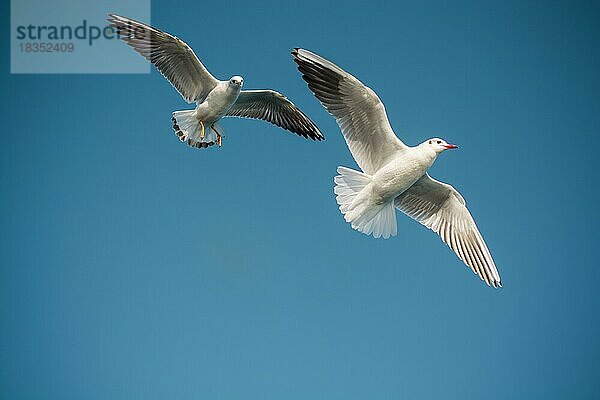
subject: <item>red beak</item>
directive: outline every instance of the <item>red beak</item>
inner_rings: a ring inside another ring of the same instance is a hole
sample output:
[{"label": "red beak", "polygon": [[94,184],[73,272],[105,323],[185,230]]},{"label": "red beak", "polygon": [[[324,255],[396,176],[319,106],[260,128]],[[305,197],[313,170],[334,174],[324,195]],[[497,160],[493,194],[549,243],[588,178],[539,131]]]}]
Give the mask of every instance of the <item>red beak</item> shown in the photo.
[{"label": "red beak", "polygon": [[456,149],[459,147],[456,145],[452,144],[448,144],[444,146],[447,149]]}]

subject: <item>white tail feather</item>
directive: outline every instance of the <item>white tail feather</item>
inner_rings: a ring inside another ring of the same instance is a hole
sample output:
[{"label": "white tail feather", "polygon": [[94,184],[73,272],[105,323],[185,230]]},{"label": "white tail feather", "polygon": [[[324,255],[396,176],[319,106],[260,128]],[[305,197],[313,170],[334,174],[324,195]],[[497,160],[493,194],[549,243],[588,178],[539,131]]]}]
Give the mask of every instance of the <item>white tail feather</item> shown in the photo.
[{"label": "white tail feather", "polygon": [[361,172],[340,166],[337,170],[339,174],[334,178],[335,186],[334,191],[340,210],[344,216],[345,220],[351,224],[353,228],[368,235],[372,235],[376,238],[382,237],[386,239],[397,234],[397,228],[395,210],[393,200],[383,205],[372,204],[369,191],[372,180],[370,176]]},{"label": "white tail feather", "polygon": [[173,112],[172,123],[173,121],[173,129],[182,142],[186,142],[190,147],[205,148],[214,145],[216,142],[217,135],[210,126],[205,126],[204,133],[204,137],[200,139],[202,128],[200,122],[195,115],[195,110],[186,110],[182,111],[177,111]]}]

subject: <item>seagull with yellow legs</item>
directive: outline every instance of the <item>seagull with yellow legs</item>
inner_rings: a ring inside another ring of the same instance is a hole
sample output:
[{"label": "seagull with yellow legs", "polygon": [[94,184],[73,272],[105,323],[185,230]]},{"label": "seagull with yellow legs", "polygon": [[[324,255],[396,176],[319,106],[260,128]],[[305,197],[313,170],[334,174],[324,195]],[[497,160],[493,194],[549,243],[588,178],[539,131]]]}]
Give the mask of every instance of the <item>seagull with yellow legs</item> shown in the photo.
[{"label": "seagull with yellow legs", "polygon": [[222,117],[238,117],[264,120],[284,129],[313,140],[323,140],[324,136],[308,117],[281,93],[271,90],[242,90],[243,78],[236,75],[225,81],[218,80],[207,70],[190,47],[178,38],[144,23],[125,17],[109,13],[108,21],[111,27],[115,29],[117,36],[154,65],[161,73],[178,91],[187,102],[196,104],[196,108],[192,110],[175,111],[172,117],[173,129],[182,141],[195,148],[205,148],[216,144],[222,146],[223,128],[218,124]]}]

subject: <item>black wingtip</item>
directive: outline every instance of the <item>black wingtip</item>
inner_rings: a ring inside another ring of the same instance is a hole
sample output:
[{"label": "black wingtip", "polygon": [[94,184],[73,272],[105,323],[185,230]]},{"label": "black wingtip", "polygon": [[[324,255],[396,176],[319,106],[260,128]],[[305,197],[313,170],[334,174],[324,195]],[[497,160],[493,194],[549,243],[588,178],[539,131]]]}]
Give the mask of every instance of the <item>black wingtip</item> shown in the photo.
[{"label": "black wingtip", "polygon": [[298,64],[299,62],[300,55],[299,52],[301,49],[297,47],[293,48],[293,49],[291,53],[293,57],[294,62]]},{"label": "black wingtip", "polygon": [[107,20],[110,22],[114,22],[118,21],[119,18],[123,18],[119,15],[114,13],[107,13],[108,17]]},{"label": "black wingtip", "polygon": [[492,286],[493,288],[498,289],[502,288],[502,282],[499,280],[493,280],[491,283],[491,285],[488,284],[488,286]]}]

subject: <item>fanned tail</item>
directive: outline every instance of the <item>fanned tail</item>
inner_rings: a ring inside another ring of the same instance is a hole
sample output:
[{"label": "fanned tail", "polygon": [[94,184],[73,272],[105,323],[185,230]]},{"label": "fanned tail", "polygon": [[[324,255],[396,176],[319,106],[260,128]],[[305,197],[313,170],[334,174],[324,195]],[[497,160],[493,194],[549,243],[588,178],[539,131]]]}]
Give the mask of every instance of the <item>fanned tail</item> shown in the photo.
[{"label": "fanned tail", "polygon": [[199,148],[206,148],[215,144],[217,137],[216,133],[209,126],[205,126],[204,131],[204,136],[201,140],[202,127],[199,120],[194,116],[195,110],[173,111],[172,123],[173,121],[173,129],[182,142],[186,142],[189,146]]},{"label": "fanned tail", "polygon": [[372,235],[376,238],[382,237],[386,239],[397,234],[397,228],[395,210],[393,200],[385,204],[380,205],[372,204],[369,191],[372,180],[370,176],[361,172],[341,166],[336,170],[339,174],[334,178],[335,186],[334,191],[339,208],[343,215],[346,221],[350,223],[353,228],[368,235]]}]

